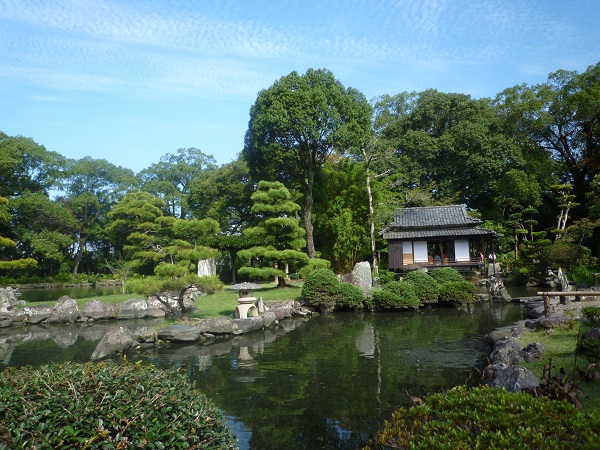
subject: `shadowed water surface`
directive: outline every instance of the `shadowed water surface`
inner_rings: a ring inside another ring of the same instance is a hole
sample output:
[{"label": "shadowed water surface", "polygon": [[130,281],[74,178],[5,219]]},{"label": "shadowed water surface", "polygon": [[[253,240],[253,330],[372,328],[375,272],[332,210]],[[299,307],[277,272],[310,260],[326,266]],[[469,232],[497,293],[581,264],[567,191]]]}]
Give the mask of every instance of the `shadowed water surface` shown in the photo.
[{"label": "shadowed water surface", "polygon": [[[410,403],[408,395],[420,395],[465,382],[483,355],[490,352],[482,337],[496,327],[506,325],[522,318],[522,307],[515,304],[491,304],[486,302],[474,305],[468,309],[438,308],[414,312],[386,313],[341,313],[310,318],[282,321],[278,328],[227,339],[217,339],[208,344],[167,345],[143,352],[135,358],[165,369],[177,368],[186,372],[193,383],[222,409],[242,449],[356,449],[363,445],[393,410]],[[71,326],[36,327],[43,338],[38,340],[32,330],[0,330],[0,347],[8,351],[0,360],[0,367],[70,360],[86,361],[105,330],[94,328],[111,324],[98,324],[91,327]],[[141,327],[152,325],[137,320],[128,326]]]}]

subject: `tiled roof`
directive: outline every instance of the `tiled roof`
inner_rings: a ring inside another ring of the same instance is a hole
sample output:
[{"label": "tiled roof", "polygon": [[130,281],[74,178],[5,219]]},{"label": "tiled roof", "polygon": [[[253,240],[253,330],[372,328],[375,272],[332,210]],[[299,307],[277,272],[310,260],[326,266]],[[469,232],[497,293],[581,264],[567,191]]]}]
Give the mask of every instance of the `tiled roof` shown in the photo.
[{"label": "tiled roof", "polygon": [[452,228],[418,229],[397,231],[393,230],[384,230],[382,234],[384,239],[419,239],[423,238],[454,237],[475,237],[473,236],[488,237],[494,236],[497,234],[492,230],[475,227],[464,227],[460,228]]},{"label": "tiled roof", "polygon": [[465,205],[449,205],[451,206],[419,207],[404,208],[396,211],[394,221],[386,228],[389,230],[393,229],[416,228],[434,228],[464,226],[472,226],[482,223],[479,219],[472,218],[468,216]]}]

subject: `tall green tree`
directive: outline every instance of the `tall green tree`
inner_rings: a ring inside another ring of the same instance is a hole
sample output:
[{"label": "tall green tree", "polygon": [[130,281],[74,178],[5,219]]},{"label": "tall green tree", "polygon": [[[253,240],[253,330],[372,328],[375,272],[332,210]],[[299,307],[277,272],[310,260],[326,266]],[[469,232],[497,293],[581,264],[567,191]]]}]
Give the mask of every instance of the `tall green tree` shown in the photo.
[{"label": "tall green tree", "polygon": [[161,157],[160,162],[152,165],[138,174],[144,190],[159,198],[163,199],[168,207],[168,214],[180,218],[186,218],[188,214],[187,197],[190,191],[191,180],[201,172],[216,169],[216,163],[213,156],[205,154],[197,148],[180,148],[173,154],[167,154]]},{"label": "tall green tree", "polygon": [[221,228],[226,235],[238,235],[242,229],[250,225],[253,218],[251,211],[252,202],[250,198],[254,190],[254,185],[249,178],[249,170],[245,161],[241,157],[234,161],[214,169],[201,171],[195,175],[191,182],[187,202],[191,215],[196,218],[201,219],[210,218],[218,221]]},{"label": "tall green tree", "polygon": [[57,186],[61,177],[61,171],[65,162],[65,157],[55,152],[50,152],[30,138],[26,138],[22,136],[9,136],[0,131],[0,181],[0,195],[6,197],[15,197],[26,191],[48,193],[50,189]]},{"label": "tall green tree", "polygon": [[76,244],[76,251],[72,273],[74,277],[77,275],[80,263],[90,244],[90,238],[101,232],[101,225],[105,223],[106,215],[117,201],[129,190],[135,186],[136,180],[132,171],[112,164],[105,160],[86,157],[79,160],[70,160],[66,170],[62,187],[65,193],[60,199],[71,212],[77,223],[75,235]]},{"label": "tall green tree", "polygon": [[289,186],[299,186],[304,196],[304,227],[306,231],[307,250],[310,258],[316,257],[313,233],[312,213],[314,180],[316,171],[334,150],[342,152],[368,141],[370,133],[371,107],[362,93],[352,88],[345,88],[330,71],[309,69],[303,76],[293,72],[279,79],[269,88],[260,92],[255,103],[251,108],[249,125],[245,137],[245,144],[242,154],[250,169],[253,180],[278,180]]},{"label": "tall green tree", "polygon": [[[499,110],[503,113],[515,136],[521,136],[522,141],[528,140],[542,149],[558,163],[559,184],[573,184],[573,194],[578,203],[583,204],[591,182],[600,169],[600,110],[598,106],[600,99],[600,63],[596,63],[581,74],[574,71],[560,70],[550,74],[546,83],[532,86],[520,85],[505,90],[498,95],[495,102]],[[585,210],[580,212],[585,216]]]},{"label": "tall green tree", "polygon": [[[0,234],[0,271],[4,271],[12,269],[26,269],[34,267],[37,265],[37,261],[30,257],[8,257],[6,256],[8,252],[6,250],[15,248],[17,244],[13,239]],[[8,199],[4,197],[0,197],[0,226],[4,226],[9,223],[11,217],[6,206],[8,203]]]},{"label": "tall green tree", "polygon": [[17,244],[15,248],[17,254],[33,258],[38,261],[37,274],[45,276],[55,276],[59,272],[63,275],[68,277],[73,256],[74,233],[76,229],[76,222],[68,209],[59,201],[54,201],[42,192],[32,193],[28,192],[9,201],[11,236]]},{"label": "tall green tree", "polygon": [[262,245],[255,246],[238,252],[238,256],[247,260],[250,264],[240,268],[237,273],[255,279],[277,278],[279,287],[285,286],[286,273],[284,269],[286,264],[294,264],[297,268],[307,264],[309,259],[306,253],[300,250],[307,244],[304,238],[306,233],[299,225],[297,216],[300,206],[292,201],[290,191],[280,182],[259,181],[257,190],[252,196],[253,205],[251,211],[260,218],[258,226],[245,229],[243,233],[253,238],[262,241]]}]

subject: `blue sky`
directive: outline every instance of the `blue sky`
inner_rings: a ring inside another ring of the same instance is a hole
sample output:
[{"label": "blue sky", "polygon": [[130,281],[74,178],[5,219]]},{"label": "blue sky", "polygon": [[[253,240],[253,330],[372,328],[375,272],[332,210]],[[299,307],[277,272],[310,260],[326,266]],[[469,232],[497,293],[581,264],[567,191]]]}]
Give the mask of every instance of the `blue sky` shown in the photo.
[{"label": "blue sky", "polygon": [[89,156],[139,171],[159,161],[162,155],[193,146],[214,157],[220,165],[232,161],[242,149],[250,109],[259,91],[293,70],[303,74],[308,68],[328,68],[345,86],[359,89],[369,100],[380,95],[429,89],[470,94],[475,98],[491,97],[508,87],[524,83],[531,85],[546,81],[548,74],[559,69],[582,71],[600,60],[600,0],[422,0],[264,0],[0,0],[0,132],[30,137],[48,149],[74,159]]}]

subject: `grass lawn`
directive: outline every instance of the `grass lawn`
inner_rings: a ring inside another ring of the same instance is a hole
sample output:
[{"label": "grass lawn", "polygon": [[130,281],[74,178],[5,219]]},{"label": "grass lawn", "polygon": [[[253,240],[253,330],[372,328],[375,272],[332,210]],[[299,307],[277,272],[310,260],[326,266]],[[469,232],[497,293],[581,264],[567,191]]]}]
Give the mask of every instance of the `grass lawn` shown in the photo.
[{"label": "grass lawn", "polygon": [[557,375],[560,368],[564,368],[570,380],[575,382],[579,387],[583,393],[580,399],[584,410],[595,410],[600,411],[600,381],[590,384],[582,381],[578,374],[573,375],[575,364],[582,369],[586,369],[588,365],[588,361],[581,357],[575,358],[575,351],[577,343],[578,329],[579,325],[577,323],[572,329],[565,328],[559,329],[555,329],[553,333],[547,334],[545,330],[529,332],[524,334],[518,339],[524,346],[530,343],[538,342],[544,345],[546,349],[546,353],[541,360],[528,363],[523,363],[522,365],[532,371],[533,374],[541,378],[544,366],[548,365],[552,357],[552,375]]},{"label": "grass lawn", "polygon": [[[228,317],[233,316],[237,303],[238,291],[232,290],[226,286],[222,291],[212,294],[197,297],[196,304],[201,312],[191,317],[203,318],[218,317]],[[282,288],[278,288],[272,283],[267,284],[261,284],[262,288],[253,292],[255,297],[262,297],[264,301],[300,300],[302,283],[290,283],[289,287]],[[94,298],[106,304],[119,304],[133,298],[142,298],[141,294],[117,294],[104,296],[85,298],[78,298],[76,301],[80,309],[89,301]],[[48,301],[46,302],[35,302],[38,304],[55,305],[55,301]]]}]

